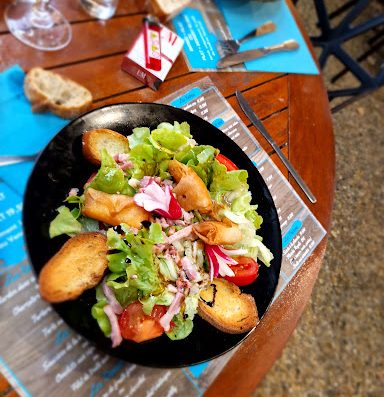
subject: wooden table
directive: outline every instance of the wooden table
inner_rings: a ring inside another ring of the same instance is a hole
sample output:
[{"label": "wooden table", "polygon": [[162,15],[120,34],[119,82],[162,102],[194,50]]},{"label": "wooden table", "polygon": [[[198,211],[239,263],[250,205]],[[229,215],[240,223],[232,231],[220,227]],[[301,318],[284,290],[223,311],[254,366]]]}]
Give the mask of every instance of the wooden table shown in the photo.
[{"label": "wooden table", "polygon": [[[329,230],[334,193],[335,158],[333,132],[326,91],[321,77],[270,73],[190,73],[182,56],[178,58],[166,80],[156,93],[119,69],[122,58],[140,28],[145,9],[142,0],[121,0],[115,17],[105,22],[94,20],[83,11],[77,1],[64,1],[54,0],[57,6],[72,23],[73,39],[64,50],[49,53],[35,50],[20,43],[8,32],[2,16],[5,7],[9,2],[2,2],[0,6],[0,71],[17,63],[25,70],[38,65],[58,72],[86,85],[94,95],[94,107],[121,102],[152,102],[208,75],[219,89],[289,180],[323,226]],[[265,316],[262,322],[252,334],[242,345],[207,391],[204,396],[249,396],[279,356],[293,331],[308,301],[324,255],[326,244],[324,239]],[[241,90],[258,115],[264,119],[265,125],[318,199],[315,205],[310,204],[266,142],[244,117],[234,97],[235,90]],[[0,395],[17,396],[5,379],[0,377]]]}]

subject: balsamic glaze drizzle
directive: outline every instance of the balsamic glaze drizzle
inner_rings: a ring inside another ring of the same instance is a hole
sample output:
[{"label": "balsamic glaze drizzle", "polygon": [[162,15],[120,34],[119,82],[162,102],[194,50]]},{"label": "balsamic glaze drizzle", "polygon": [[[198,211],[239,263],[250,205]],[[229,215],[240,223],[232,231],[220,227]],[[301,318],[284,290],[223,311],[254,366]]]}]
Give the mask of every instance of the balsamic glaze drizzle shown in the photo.
[{"label": "balsamic glaze drizzle", "polygon": [[213,297],[212,301],[209,302],[204,300],[204,299],[200,297],[201,300],[210,307],[212,308],[214,306],[216,294],[217,292],[217,288],[215,284],[211,284],[211,285],[213,288]]}]

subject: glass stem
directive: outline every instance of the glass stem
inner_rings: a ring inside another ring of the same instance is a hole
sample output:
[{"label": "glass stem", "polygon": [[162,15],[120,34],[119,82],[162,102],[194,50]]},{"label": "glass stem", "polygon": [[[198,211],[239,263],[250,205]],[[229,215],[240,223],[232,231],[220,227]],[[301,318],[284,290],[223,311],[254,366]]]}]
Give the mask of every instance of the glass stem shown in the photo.
[{"label": "glass stem", "polygon": [[54,23],[52,20],[51,15],[49,11],[48,5],[50,1],[51,0],[36,0],[35,5],[34,5],[31,17],[31,21],[34,27],[39,28],[43,28],[48,29],[52,27]]}]

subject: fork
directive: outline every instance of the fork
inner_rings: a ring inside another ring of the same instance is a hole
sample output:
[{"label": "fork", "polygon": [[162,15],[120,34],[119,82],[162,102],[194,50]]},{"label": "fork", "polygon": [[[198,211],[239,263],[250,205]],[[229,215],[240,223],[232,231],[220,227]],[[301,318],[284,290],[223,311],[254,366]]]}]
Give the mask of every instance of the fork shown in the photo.
[{"label": "fork", "polygon": [[270,33],[276,30],[276,25],[272,21],[268,21],[263,24],[259,26],[241,38],[237,40],[229,39],[231,40],[218,40],[218,44],[223,50],[226,55],[235,54],[238,50],[243,42],[255,37]]}]

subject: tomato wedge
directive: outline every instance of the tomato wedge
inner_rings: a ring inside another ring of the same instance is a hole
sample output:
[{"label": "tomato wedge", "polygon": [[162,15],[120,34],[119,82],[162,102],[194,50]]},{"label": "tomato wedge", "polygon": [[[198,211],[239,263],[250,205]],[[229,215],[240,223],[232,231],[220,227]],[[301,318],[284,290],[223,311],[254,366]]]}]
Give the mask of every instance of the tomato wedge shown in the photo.
[{"label": "tomato wedge", "polygon": [[161,336],[164,332],[163,328],[159,323],[160,318],[166,313],[168,307],[160,305],[155,305],[150,315],[145,314],[142,309],[142,305],[138,300],[125,308],[119,319],[119,325],[122,337],[139,343],[148,340]]},{"label": "tomato wedge", "polygon": [[239,170],[238,169],[238,167],[230,160],[225,156],[220,153],[216,156],[216,160],[220,163],[224,165],[227,169],[227,171]]},{"label": "tomato wedge", "polygon": [[257,279],[259,271],[259,266],[257,262],[253,259],[248,257],[236,257],[232,258],[239,264],[237,265],[229,265],[231,269],[236,275],[232,277],[226,276],[224,278],[238,286],[244,286],[248,285],[252,283]]}]

